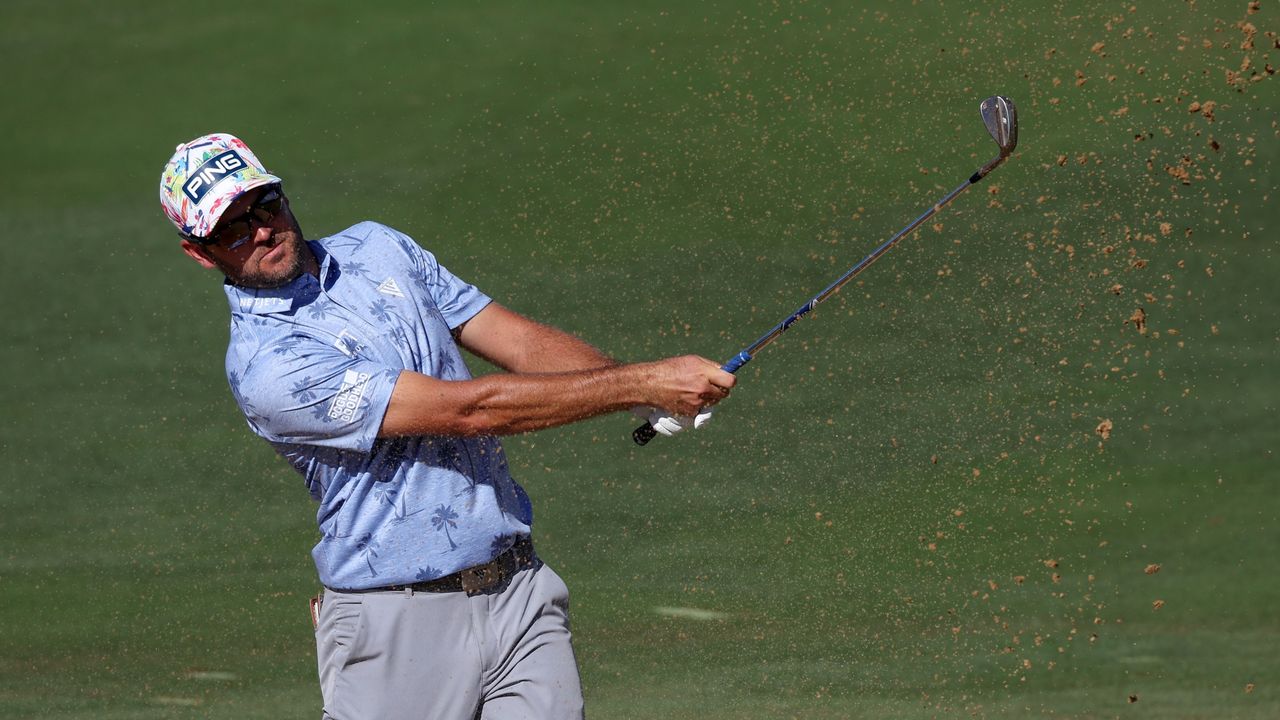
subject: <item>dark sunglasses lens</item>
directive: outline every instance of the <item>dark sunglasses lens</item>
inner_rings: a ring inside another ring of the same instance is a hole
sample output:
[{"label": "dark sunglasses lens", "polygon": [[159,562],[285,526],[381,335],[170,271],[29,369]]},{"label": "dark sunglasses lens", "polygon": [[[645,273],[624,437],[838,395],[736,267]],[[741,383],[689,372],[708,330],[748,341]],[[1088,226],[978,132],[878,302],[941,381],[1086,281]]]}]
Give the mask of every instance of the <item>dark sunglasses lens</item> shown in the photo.
[{"label": "dark sunglasses lens", "polygon": [[281,210],[283,203],[283,197],[277,188],[272,188],[258,198],[250,209],[248,213],[258,220],[263,223],[270,223]]},{"label": "dark sunglasses lens", "polygon": [[264,193],[255,204],[257,207],[261,208],[274,215],[280,211],[283,203],[283,196],[278,188],[274,188]]},{"label": "dark sunglasses lens", "polygon": [[241,218],[227,225],[209,236],[202,244],[208,245],[215,244],[227,245],[233,248],[242,244],[242,240],[251,236],[253,231],[249,218],[253,218],[264,224],[270,223],[282,208],[284,197],[277,185],[267,190],[255,201]]},{"label": "dark sunglasses lens", "polygon": [[252,229],[249,223],[245,221],[237,221],[228,225],[210,238],[211,243],[233,246],[239,243],[240,240],[251,235]]}]

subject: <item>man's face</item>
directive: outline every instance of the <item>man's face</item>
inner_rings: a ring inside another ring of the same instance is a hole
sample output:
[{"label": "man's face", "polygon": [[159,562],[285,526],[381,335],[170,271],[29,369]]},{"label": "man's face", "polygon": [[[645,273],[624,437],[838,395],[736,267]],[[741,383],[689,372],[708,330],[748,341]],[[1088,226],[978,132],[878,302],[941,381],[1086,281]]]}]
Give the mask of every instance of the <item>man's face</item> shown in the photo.
[{"label": "man's face", "polygon": [[[300,229],[279,186],[267,186],[251,190],[238,197],[223,214],[205,244],[183,240],[183,250],[204,267],[220,269],[234,285],[248,288],[274,288],[287,284],[304,272],[314,268],[314,257],[305,243]],[[278,210],[272,201],[273,193],[279,193]]]}]

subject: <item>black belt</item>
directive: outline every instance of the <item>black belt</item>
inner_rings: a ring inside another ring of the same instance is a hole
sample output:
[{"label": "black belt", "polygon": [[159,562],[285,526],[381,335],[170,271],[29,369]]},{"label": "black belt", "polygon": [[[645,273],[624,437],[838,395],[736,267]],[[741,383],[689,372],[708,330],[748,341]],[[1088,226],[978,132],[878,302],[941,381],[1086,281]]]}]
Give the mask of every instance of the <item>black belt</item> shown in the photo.
[{"label": "black belt", "polygon": [[526,536],[517,539],[514,545],[487,563],[471,567],[437,579],[409,584],[395,585],[356,590],[340,590],[339,592],[359,593],[393,591],[427,592],[432,593],[465,592],[469,594],[477,594],[499,585],[522,570],[535,566],[537,559],[531,539]]}]

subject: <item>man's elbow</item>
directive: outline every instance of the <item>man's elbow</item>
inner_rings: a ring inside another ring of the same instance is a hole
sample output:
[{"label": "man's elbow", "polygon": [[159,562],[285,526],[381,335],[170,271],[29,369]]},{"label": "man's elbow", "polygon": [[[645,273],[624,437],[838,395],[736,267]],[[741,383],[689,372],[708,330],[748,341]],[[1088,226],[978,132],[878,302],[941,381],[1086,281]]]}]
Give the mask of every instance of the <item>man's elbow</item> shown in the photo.
[{"label": "man's elbow", "polygon": [[462,437],[473,437],[489,435],[502,435],[511,434],[510,423],[505,421],[494,413],[480,408],[465,408],[446,420],[444,430],[441,434]]}]

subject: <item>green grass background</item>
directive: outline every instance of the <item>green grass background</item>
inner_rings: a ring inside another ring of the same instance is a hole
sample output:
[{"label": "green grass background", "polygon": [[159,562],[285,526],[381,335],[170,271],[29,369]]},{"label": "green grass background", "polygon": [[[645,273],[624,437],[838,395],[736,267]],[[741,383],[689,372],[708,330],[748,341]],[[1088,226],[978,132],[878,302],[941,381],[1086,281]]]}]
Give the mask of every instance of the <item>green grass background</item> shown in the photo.
[{"label": "green grass background", "polygon": [[[914,718],[918,717],[1269,718],[1280,716],[1280,512],[1275,465],[1280,302],[1276,296],[1278,10],[1273,2],[1061,2],[373,3],[10,2],[0,6],[5,171],[0,186],[6,389],[0,510],[0,718],[303,718],[320,714],[306,597],[314,591],[312,506],[299,479],[244,427],[221,374],[227,321],[218,278],[183,257],[155,199],[159,172],[174,144],[215,129],[239,134],[285,180],[305,232],[316,238],[367,217],[401,228],[504,304],[576,332],[624,360],[693,352],[724,360],[815,293],[995,154],[976,113],[982,96],[1009,94],[1022,113],[1019,152],[743,370],[739,387],[705,430],[638,450],[627,439],[633,420],[618,415],[506,442],[512,466],[536,503],[539,552],[569,581],[588,712],[594,718]],[[659,613],[673,606],[723,614],[709,621]]]}]

